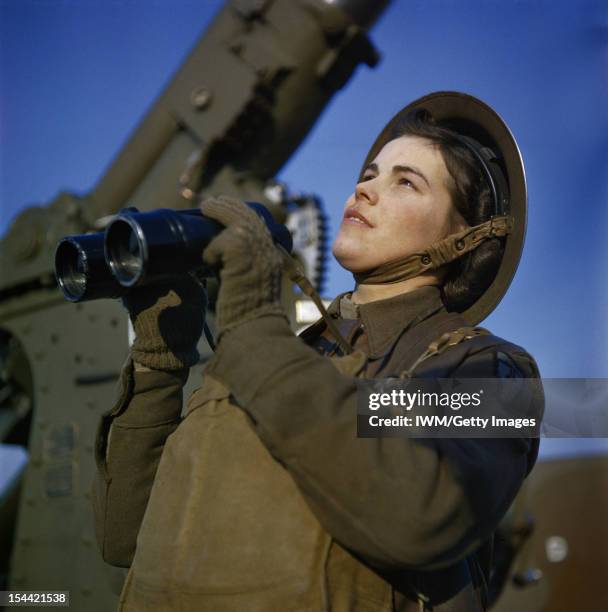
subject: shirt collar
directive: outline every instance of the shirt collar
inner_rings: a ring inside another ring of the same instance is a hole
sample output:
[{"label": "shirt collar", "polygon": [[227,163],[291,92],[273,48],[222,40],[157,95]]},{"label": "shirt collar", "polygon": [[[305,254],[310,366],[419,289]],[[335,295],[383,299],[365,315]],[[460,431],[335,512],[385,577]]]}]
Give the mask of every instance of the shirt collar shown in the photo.
[{"label": "shirt collar", "polygon": [[351,299],[351,293],[341,294],[333,301],[328,310],[332,316],[347,319],[359,319],[367,336],[370,357],[375,358],[382,356],[392,345],[401,333],[444,308],[439,287],[426,286],[421,288],[386,299],[357,305]]}]

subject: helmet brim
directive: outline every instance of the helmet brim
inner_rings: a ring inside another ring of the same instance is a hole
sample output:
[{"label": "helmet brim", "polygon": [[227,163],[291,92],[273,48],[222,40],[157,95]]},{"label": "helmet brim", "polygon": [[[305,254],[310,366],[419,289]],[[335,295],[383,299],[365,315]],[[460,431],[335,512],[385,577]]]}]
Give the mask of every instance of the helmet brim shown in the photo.
[{"label": "helmet brim", "polygon": [[501,160],[508,184],[510,194],[509,213],[514,219],[513,231],[506,237],[503,256],[494,280],[482,295],[471,305],[461,313],[469,324],[476,325],[487,317],[496,307],[505,294],[516,272],[522,253],[526,229],[527,215],[527,192],[524,165],[517,142],[503,119],[489,106],[480,100],[468,94],[447,91],[432,93],[416,100],[397,113],[388,123],[377,138],[369,151],[362,168],[362,172],[373,160],[385,144],[390,141],[394,126],[405,116],[417,109],[424,109],[430,113],[437,124],[473,138],[483,145],[490,147]]}]

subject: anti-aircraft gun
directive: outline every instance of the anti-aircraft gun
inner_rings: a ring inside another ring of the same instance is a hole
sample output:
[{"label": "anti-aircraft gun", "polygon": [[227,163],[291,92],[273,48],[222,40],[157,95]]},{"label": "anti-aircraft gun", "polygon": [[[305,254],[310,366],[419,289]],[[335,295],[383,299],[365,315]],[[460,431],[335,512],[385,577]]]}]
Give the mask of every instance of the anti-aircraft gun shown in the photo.
[{"label": "anti-aircraft gun", "polygon": [[[29,462],[23,478],[5,494],[1,508],[4,545],[1,571],[11,570],[4,588],[34,590],[42,588],[70,590],[74,610],[113,610],[125,573],[103,563],[94,542],[89,493],[94,468],[93,443],[98,416],[112,405],[120,366],[128,351],[128,320],[117,301],[106,300],[67,304],[57,287],[53,272],[55,244],[65,235],[100,231],[121,208],[132,205],[143,211],[159,208],[188,209],[200,195],[228,194],[265,204],[275,218],[294,231],[295,250],[315,286],[323,288],[325,221],[320,199],[307,195],[295,195],[273,179],[313,125],[335,92],[346,83],[360,63],[374,66],[379,57],[366,32],[387,5],[389,0],[233,0],[225,5],[94,189],[83,197],[64,192],[48,206],[30,207],[19,215],[0,244],[0,441],[20,443],[29,449]],[[204,360],[211,351],[203,340],[200,348]]]}]

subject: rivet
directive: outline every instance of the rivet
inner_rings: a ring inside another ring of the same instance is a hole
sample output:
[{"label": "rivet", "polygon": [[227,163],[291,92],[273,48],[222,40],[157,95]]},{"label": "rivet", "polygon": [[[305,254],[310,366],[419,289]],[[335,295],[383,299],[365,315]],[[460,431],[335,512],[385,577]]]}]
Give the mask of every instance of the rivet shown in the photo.
[{"label": "rivet", "polygon": [[465,246],[464,240],[460,239],[456,241],[455,245],[457,250],[463,250]]},{"label": "rivet", "polygon": [[196,87],[192,92],[190,97],[190,101],[193,107],[198,110],[202,110],[209,106],[212,96],[211,92],[207,89],[203,87]]},{"label": "rivet", "polygon": [[424,255],[423,257],[422,255],[421,261],[423,265],[427,265],[431,263],[431,259],[430,256],[426,255]]},{"label": "rivet", "polygon": [[548,560],[553,563],[562,562],[568,555],[568,543],[566,539],[561,536],[550,536],[545,542],[546,555]]}]

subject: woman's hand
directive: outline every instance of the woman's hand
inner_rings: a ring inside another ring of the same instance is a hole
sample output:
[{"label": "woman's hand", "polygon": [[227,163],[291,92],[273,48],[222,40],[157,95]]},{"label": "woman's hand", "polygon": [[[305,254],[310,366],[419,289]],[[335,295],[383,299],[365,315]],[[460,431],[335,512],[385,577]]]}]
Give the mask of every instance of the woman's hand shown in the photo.
[{"label": "woman's hand", "polygon": [[186,274],[178,277],[169,285],[155,285],[130,291],[123,299],[123,305],[127,308],[135,333],[135,339],[130,351],[135,363],[150,369],[171,371],[185,368],[195,365],[199,359],[197,348],[198,341],[202,333],[207,303],[206,291],[190,276]]},{"label": "woman's hand", "polygon": [[250,208],[238,199],[222,196],[204,200],[201,204],[201,212],[207,217],[217,221],[226,227],[207,247],[203,254],[203,259],[206,264],[220,270],[220,285],[216,310],[216,319],[220,335],[224,332],[249,320],[270,314],[284,314],[280,301],[282,259],[273,243],[271,236],[263,220]]}]

